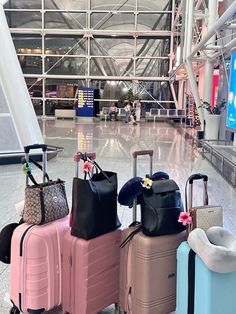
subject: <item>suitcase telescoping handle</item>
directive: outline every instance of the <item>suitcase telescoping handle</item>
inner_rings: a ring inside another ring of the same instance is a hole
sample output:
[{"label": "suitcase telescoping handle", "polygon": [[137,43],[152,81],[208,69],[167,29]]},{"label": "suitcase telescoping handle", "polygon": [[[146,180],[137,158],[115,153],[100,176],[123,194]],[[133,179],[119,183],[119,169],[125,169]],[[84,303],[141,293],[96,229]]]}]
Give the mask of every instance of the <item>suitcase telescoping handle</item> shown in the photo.
[{"label": "suitcase telescoping handle", "polygon": [[[196,174],[194,174],[190,176],[186,184],[185,195],[186,210],[188,211],[193,205],[193,182],[197,180],[202,180],[204,185],[203,186],[204,191],[203,192],[203,205],[208,205],[208,189],[207,191],[208,176],[200,173]],[[188,197],[187,196],[187,185],[189,182]]]},{"label": "suitcase telescoping handle", "polygon": [[[46,176],[48,179],[47,170],[47,145],[45,144],[32,144],[34,145],[29,145],[24,147],[25,155],[26,162],[29,163],[30,160],[29,155],[30,150],[33,150],[42,149],[43,153],[42,160],[43,166],[42,164],[42,169],[41,169],[43,173],[43,183],[45,183]],[[30,176],[26,175],[26,187],[29,183],[29,177]],[[40,167],[38,164],[37,166],[40,168]],[[37,164],[36,162],[35,164]]]},{"label": "suitcase telescoping handle", "polygon": [[34,145],[29,145],[24,147],[24,150],[26,154],[29,154],[30,150],[42,149],[43,152],[46,152],[47,150],[47,145],[45,144],[32,144]]},{"label": "suitcase telescoping handle", "polygon": [[96,153],[84,153],[84,154],[80,152],[78,152],[74,155],[75,167],[75,177],[79,178],[79,161],[84,158],[85,154],[86,154],[87,157],[91,160],[95,160],[96,158]]},{"label": "suitcase telescoping handle", "polygon": [[133,177],[136,177],[137,175],[137,157],[140,156],[149,155],[150,157],[150,175],[152,175],[153,157],[153,150],[145,150],[141,151],[137,151],[133,152]]},{"label": "suitcase telescoping handle", "polygon": [[[150,159],[150,167],[149,172],[150,176],[152,175],[153,167],[153,150],[145,150],[141,151],[137,151],[133,152],[133,177],[136,177],[137,175],[137,157],[140,156],[149,155]],[[133,221],[135,222],[137,219],[137,200],[135,197],[133,204]]]}]

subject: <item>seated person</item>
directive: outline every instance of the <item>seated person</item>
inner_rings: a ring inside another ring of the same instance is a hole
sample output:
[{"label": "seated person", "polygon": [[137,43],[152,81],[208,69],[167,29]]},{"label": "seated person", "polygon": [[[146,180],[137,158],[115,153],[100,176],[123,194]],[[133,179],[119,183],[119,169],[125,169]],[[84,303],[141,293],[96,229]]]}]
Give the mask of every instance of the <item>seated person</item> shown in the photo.
[{"label": "seated person", "polygon": [[110,108],[109,111],[110,120],[112,120],[112,116],[114,116],[115,120],[117,120],[118,110],[116,103],[113,103]]}]

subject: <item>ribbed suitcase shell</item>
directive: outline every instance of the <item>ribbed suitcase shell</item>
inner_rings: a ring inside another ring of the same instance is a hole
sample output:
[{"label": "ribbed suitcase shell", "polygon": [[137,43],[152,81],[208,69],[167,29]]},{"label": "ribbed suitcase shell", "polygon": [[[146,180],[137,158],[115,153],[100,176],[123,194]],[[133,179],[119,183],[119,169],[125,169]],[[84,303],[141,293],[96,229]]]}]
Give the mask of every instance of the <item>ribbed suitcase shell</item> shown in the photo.
[{"label": "ribbed suitcase shell", "polygon": [[[195,261],[195,283],[194,306],[194,314],[236,314],[236,308],[235,293],[236,289],[236,272],[226,273],[217,273],[210,270],[207,267],[203,262],[200,257],[196,256]],[[176,314],[187,314],[188,298],[188,259],[190,248],[187,242],[183,242],[177,250],[177,299]]]},{"label": "ribbed suitcase shell", "polygon": [[75,237],[68,232],[65,236],[63,243],[63,273],[62,277],[63,283],[63,313],[78,314],[95,314],[113,303],[118,303],[119,289],[119,283],[120,243],[121,231],[117,230],[90,240],[86,240]]},{"label": "ribbed suitcase shell", "polygon": [[[120,281],[119,306],[123,311],[134,314],[167,314],[174,311],[176,302],[176,251],[181,242],[186,239],[186,232],[178,233],[180,234],[152,237],[149,237],[140,232],[133,237],[124,248],[121,248]],[[131,227],[122,231],[122,241],[135,229]]]},{"label": "ribbed suitcase shell", "polygon": [[10,281],[10,297],[13,302],[23,313],[27,313],[27,309],[36,310],[49,310],[56,306],[61,304],[61,264],[62,242],[65,233],[69,228],[69,217],[65,218],[40,226],[29,225],[24,223],[16,228],[13,234],[11,250]]}]

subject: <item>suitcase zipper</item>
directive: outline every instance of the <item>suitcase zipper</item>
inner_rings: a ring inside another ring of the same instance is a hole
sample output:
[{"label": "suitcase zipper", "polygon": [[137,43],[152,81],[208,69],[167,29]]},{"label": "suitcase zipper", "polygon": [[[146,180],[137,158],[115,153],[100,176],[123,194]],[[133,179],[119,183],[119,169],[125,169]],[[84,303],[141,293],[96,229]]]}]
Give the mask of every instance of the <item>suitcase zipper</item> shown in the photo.
[{"label": "suitcase zipper", "polygon": [[[127,270],[126,276],[127,280],[127,285],[129,288],[127,298],[127,302],[128,312],[131,313],[132,313],[132,297],[131,292],[132,294],[131,280],[132,262],[131,242],[129,242],[128,245],[127,263]],[[128,271],[129,268],[130,271]]]},{"label": "suitcase zipper", "polygon": [[73,257],[75,254],[76,248],[77,238],[74,238],[71,244],[70,256],[69,256],[70,274],[70,299],[71,303],[70,310],[71,313],[74,313],[76,308],[75,295],[74,287],[75,285],[75,269],[72,268],[75,268],[75,263],[73,263]]},{"label": "suitcase zipper", "polygon": [[27,233],[34,225],[32,225],[26,229],[21,238],[20,245],[20,255],[22,258],[23,252],[23,242],[25,237]]},{"label": "suitcase zipper", "polygon": [[[23,257],[23,242],[29,230],[33,227],[35,226],[33,225],[32,225],[28,227],[24,232],[21,238],[20,243],[20,257]],[[23,312],[22,307],[22,294],[20,291],[19,296],[19,308],[21,312]]]}]

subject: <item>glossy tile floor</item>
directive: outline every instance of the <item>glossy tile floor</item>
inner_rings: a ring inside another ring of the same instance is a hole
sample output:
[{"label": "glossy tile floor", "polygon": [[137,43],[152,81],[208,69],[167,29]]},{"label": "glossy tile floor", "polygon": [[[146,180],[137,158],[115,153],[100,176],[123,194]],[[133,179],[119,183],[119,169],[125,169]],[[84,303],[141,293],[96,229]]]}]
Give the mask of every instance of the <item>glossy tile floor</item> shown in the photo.
[{"label": "glossy tile floor", "polygon": [[[97,161],[103,169],[117,171],[119,180],[119,189],[132,175],[132,152],[136,150],[154,149],[154,171],[162,170],[167,172],[178,183],[183,194],[186,180],[191,173],[198,172],[206,173],[209,177],[209,195],[211,204],[221,204],[224,209],[224,221],[225,227],[231,230],[236,234],[236,192],[212,167],[207,161],[203,160],[198,150],[194,145],[190,130],[186,130],[179,126],[175,127],[164,123],[143,122],[136,126],[128,125],[122,122],[93,122],[84,120],[80,121],[59,120],[53,121],[40,122],[46,143],[66,148],[57,157],[48,162],[48,172],[52,178],[61,178],[66,181],[68,198],[71,204],[71,185],[75,167],[72,157],[76,151],[95,151],[97,155]],[[15,209],[15,203],[20,202],[24,196],[24,175],[21,170],[21,165],[0,166],[0,185],[1,189],[0,210],[0,228],[9,223],[19,219]],[[0,314],[6,314],[9,310],[9,269],[5,264],[0,264]],[[119,205],[119,215],[124,228],[132,222],[132,210]],[[144,176],[148,171],[148,159],[141,157],[139,161],[139,175]],[[202,190],[200,185],[196,184],[194,199],[195,204],[201,204],[202,196]],[[113,313],[113,308],[104,311],[103,313]],[[61,313],[57,309],[54,313]]]}]

